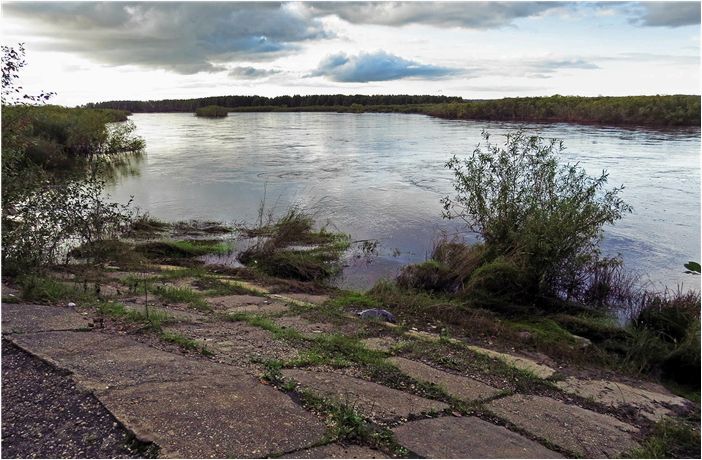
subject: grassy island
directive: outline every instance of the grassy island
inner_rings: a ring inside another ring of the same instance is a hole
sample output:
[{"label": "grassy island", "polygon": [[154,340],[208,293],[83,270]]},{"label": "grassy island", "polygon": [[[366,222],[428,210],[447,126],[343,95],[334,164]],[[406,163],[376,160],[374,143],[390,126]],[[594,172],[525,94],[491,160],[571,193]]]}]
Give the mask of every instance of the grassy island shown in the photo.
[{"label": "grassy island", "polygon": [[210,105],[196,109],[195,114],[197,117],[216,118],[223,118],[227,116],[228,112],[227,108],[215,105]]}]

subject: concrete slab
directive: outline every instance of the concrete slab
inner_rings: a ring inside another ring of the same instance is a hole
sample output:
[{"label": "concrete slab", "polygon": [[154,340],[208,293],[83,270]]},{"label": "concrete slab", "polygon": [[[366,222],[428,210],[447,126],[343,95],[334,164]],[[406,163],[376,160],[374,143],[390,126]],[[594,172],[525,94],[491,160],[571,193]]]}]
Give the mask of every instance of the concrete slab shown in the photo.
[{"label": "concrete slab", "polygon": [[147,382],[170,380],[186,380],[198,377],[204,373],[237,376],[245,374],[242,369],[218,367],[208,362],[189,359],[183,356],[162,351],[123,336],[93,332],[60,331],[18,335],[12,337],[12,341],[27,351],[74,373],[76,380],[88,389],[99,391],[115,387],[122,387]]},{"label": "concrete slab", "polygon": [[258,305],[270,303],[270,300],[265,297],[250,295],[226,295],[224,296],[215,296],[207,297],[207,302],[214,307],[223,308],[230,308],[248,305]]},{"label": "concrete slab", "polygon": [[400,426],[393,429],[397,441],[403,446],[421,456],[427,458],[563,458],[559,453],[554,452],[531,440],[500,426],[482,420],[476,417],[440,417],[442,418],[417,420]]},{"label": "concrete slab", "polygon": [[500,390],[468,377],[450,373],[432,367],[426,364],[400,357],[391,357],[388,361],[395,365],[404,373],[417,380],[431,383],[440,387],[450,395],[458,399],[469,401],[482,400],[497,395]]},{"label": "concrete slab", "polygon": [[280,295],[283,297],[307,303],[308,304],[321,305],[329,300],[329,295],[319,295],[300,293],[281,293]]},{"label": "concrete slab", "polygon": [[375,337],[367,338],[360,341],[366,347],[371,350],[383,352],[389,352],[394,348],[400,346],[406,342],[399,339],[399,338],[391,336],[386,336],[382,337]]},{"label": "concrete slab", "polygon": [[334,332],[336,328],[333,324],[323,323],[311,322],[299,316],[287,316],[278,318],[273,321],[280,327],[293,329],[305,335],[324,333],[330,333]]},{"label": "concrete slab", "polygon": [[555,370],[548,366],[539,363],[531,359],[500,352],[476,346],[470,345],[467,347],[472,351],[502,361],[507,364],[521,370],[529,372],[540,378],[545,379],[550,377],[555,374]]},{"label": "concrete slab", "polygon": [[263,329],[241,322],[220,322],[216,323],[190,324],[178,324],[165,327],[164,330],[177,333],[202,343],[214,354],[214,358],[218,361],[243,367],[250,367],[252,362],[262,362],[269,359],[288,360],[296,358],[298,354],[297,350],[285,342],[276,340],[271,333]]},{"label": "concrete slab", "polygon": [[21,333],[45,331],[60,330],[75,330],[88,328],[90,321],[88,317],[83,316],[69,308],[29,304],[19,304],[3,303],[1,308],[2,314],[2,334],[15,333]]},{"label": "concrete slab", "polygon": [[293,380],[324,397],[329,397],[355,408],[358,412],[367,417],[379,420],[388,420],[426,413],[443,411],[449,407],[446,403],[431,400],[393,389],[371,382],[337,373],[323,372],[316,372],[299,369],[286,369],[282,371],[284,378]]},{"label": "concrete slab", "polygon": [[324,438],[325,426],[320,419],[298,406],[286,395],[269,386],[263,385],[252,377],[239,375],[234,378],[204,375],[196,380],[146,383],[122,389],[108,390],[98,396],[112,413],[139,437],[153,441],[160,446],[162,456],[176,458],[262,458],[277,453],[308,447]]},{"label": "concrete slab", "polygon": [[565,381],[557,382],[556,386],[565,391],[582,397],[591,399],[607,406],[618,408],[629,405],[638,409],[641,415],[653,421],[659,421],[662,417],[674,414],[670,407],[684,409],[692,404],[687,400],[671,394],[666,394],[633,387],[622,383],[600,380],[585,380],[569,377]]},{"label": "concrete slab", "polygon": [[348,459],[383,459],[390,458],[380,451],[365,446],[353,445],[349,445],[345,446],[340,444],[335,443],[298,451],[283,455],[278,458],[301,459],[325,459],[329,458]]},{"label": "concrete slab", "polygon": [[546,440],[555,445],[578,456],[594,458],[617,457],[629,450],[639,446],[633,437],[639,430],[635,427],[609,416],[564,403],[547,397],[523,395],[520,394],[491,401],[486,407],[492,412],[538,438]]},{"label": "concrete slab", "polygon": [[216,277],[222,282],[238,287],[242,288],[255,293],[264,295],[269,293],[269,290],[267,288],[250,283],[245,281],[237,280],[222,276],[220,277]]},{"label": "concrete slab", "polygon": [[236,307],[228,308],[225,312],[230,314],[235,313],[250,313],[262,315],[272,315],[285,312],[289,309],[287,305],[280,303],[277,302],[273,303],[254,305],[245,305]]}]

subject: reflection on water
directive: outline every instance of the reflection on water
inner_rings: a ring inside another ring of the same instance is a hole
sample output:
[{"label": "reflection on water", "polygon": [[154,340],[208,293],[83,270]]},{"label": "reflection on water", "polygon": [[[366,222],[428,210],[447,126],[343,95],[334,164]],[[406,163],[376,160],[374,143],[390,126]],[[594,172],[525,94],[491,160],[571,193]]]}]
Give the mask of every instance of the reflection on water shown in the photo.
[{"label": "reflection on water", "polygon": [[657,131],[554,124],[525,124],[442,120],[419,115],[387,114],[288,113],[233,113],[223,119],[196,118],[191,114],[137,114],[131,117],[147,144],[146,156],[138,166],[139,176],[121,176],[111,190],[112,196],[124,202],[133,194],[135,203],[155,217],[171,221],[191,219],[255,222],[265,188],[267,205],[281,211],[294,202],[317,209],[321,223],[330,222],[357,240],[380,239],[379,258],[369,267],[350,267],[345,273],[347,286],[362,287],[382,275],[393,275],[401,265],[426,259],[438,231],[461,232],[457,223],[442,221],[439,198],[451,192],[451,175],[443,165],[452,154],[465,155],[472,151],[485,128],[495,137],[524,125],[530,133],[563,139],[567,148],[563,161],[578,162],[594,176],[606,168],[610,173],[610,186],[625,184],[624,198],[634,207],[634,212],[606,231],[605,253],[622,254],[628,266],[670,286],[683,281],[688,285],[698,281],[683,274],[682,263],[700,259],[700,130]]}]

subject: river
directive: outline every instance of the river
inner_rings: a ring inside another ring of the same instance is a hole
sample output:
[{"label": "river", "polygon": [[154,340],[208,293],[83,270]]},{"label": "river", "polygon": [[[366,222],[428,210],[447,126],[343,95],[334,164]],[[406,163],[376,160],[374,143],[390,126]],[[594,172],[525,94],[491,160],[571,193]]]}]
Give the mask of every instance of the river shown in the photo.
[{"label": "river", "polygon": [[562,162],[579,162],[592,176],[609,170],[609,186],[625,185],[623,197],[633,208],[633,212],[605,230],[604,254],[622,254],[626,267],[650,279],[656,287],[699,286],[699,279],[683,274],[683,264],[690,260],[700,260],[700,129],[667,131],[564,124],[525,124],[444,120],[421,115],[391,114],[283,113],[232,113],[224,119],[198,118],[191,114],[136,114],[131,117],[147,145],[146,154],[131,174],[122,176],[107,190],[115,200],[126,201],[132,195],[136,205],[153,216],[168,221],[201,219],[255,223],[259,206],[265,195],[266,207],[279,213],[295,202],[315,211],[318,222],[352,235],[353,240],[379,239],[379,254],[370,265],[355,263],[345,270],[342,286],[363,289],[382,276],[393,276],[402,265],[425,260],[439,232],[463,232],[457,222],[442,220],[440,198],[452,192],[451,174],[443,165],[451,155],[468,155],[480,141],[483,128],[490,132],[492,142],[502,142],[500,135],[523,126],[529,133],[562,139],[567,147]]}]

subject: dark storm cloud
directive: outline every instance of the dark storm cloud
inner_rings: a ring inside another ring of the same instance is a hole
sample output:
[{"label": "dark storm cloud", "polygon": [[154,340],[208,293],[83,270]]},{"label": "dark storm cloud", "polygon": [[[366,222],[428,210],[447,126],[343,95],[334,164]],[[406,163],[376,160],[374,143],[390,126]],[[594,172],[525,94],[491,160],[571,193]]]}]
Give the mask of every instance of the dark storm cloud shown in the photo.
[{"label": "dark storm cloud", "polygon": [[20,17],[35,23],[34,34],[52,39],[42,46],[49,50],[77,52],[105,63],[114,65],[133,64],[176,71],[183,74],[222,70],[221,63],[237,59],[266,60],[294,51],[300,42],[330,37],[321,22],[303,13],[299,4],[265,3],[10,3],[3,5],[5,17]]},{"label": "dark storm cloud", "polygon": [[639,4],[640,8],[639,16],[631,21],[635,24],[645,26],[670,27],[678,27],[690,25],[699,25],[701,19],[700,2],[648,2]]},{"label": "dark storm cloud", "polygon": [[478,29],[496,28],[509,25],[515,19],[539,15],[548,10],[564,7],[564,3],[559,2],[396,2],[326,2],[322,3],[311,3],[307,6],[315,13],[321,15],[335,15],[353,24],[370,24],[394,26],[401,26],[409,24],[424,24],[443,27],[458,27]]},{"label": "dark storm cloud", "polygon": [[263,78],[278,74],[282,71],[271,69],[264,69],[256,68],[249,66],[242,66],[240,67],[235,67],[229,71],[229,75],[237,79],[246,80],[250,80]]},{"label": "dark storm cloud", "polygon": [[327,57],[321,61],[318,67],[310,76],[324,76],[334,81],[341,82],[364,82],[397,80],[407,78],[436,79],[461,73],[456,69],[423,64],[396,56],[382,51],[372,53],[364,53],[354,56],[350,56],[344,53],[339,53]]}]

